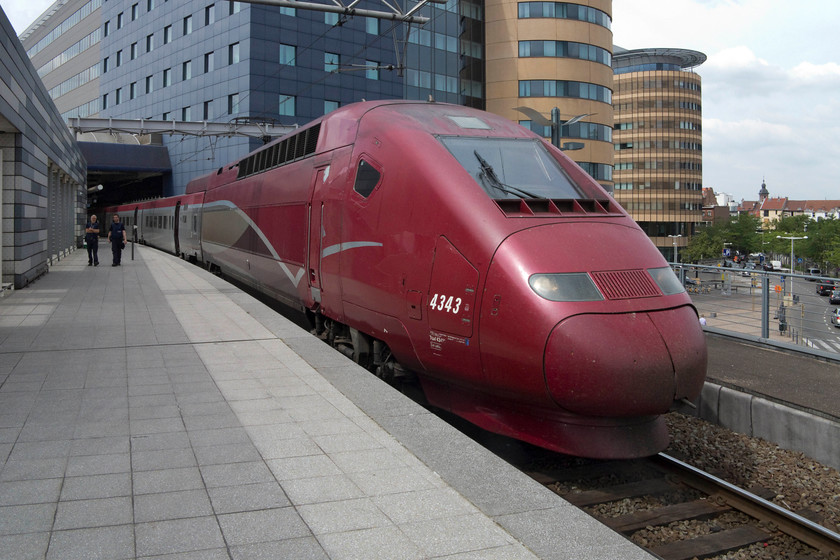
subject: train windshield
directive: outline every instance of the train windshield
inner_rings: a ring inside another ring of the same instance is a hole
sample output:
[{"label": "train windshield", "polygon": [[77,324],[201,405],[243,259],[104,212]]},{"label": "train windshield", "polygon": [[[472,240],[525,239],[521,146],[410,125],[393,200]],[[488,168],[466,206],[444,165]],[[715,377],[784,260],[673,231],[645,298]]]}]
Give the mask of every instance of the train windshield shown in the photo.
[{"label": "train windshield", "polygon": [[438,138],[450,152],[488,194],[494,199],[521,198],[579,199],[583,197],[580,190],[548,152],[542,142],[536,139],[449,137],[442,136]]}]

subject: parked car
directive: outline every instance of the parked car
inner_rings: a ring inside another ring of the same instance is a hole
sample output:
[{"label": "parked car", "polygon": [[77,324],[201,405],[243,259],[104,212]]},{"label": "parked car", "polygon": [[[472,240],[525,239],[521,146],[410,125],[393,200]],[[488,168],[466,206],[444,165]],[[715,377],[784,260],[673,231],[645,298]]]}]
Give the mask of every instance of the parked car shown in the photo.
[{"label": "parked car", "polygon": [[829,297],[829,304],[832,305],[840,305],[840,288],[835,288],[831,293]]},{"label": "parked car", "polygon": [[766,271],[773,271],[774,269],[774,267],[772,263],[768,261],[765,261],[763,265],[763,270]]},{"label": "parked car", "polygon": [[[807,274],[814,277],[818,277],[822,275],[821,271],[819,268],[815,268],[811,267],[813,268],[809,268],[808,267]],[[809,278],[809,280],[814,281],[817,279],[815,278]]]},{"label": "parked car", "polygon": [[832,323],[835,327],[840,328],[840,308],[834,310],[831,320]]},{"label": "parked car", "polygon": [[822,296],[826,296],[831,294],[837,286],[835,286],[834,282],[828,281],[818,281],[816,288],[816,293]]},{"label": "parked car", "polygon": [[749,277],[754,270],[755,272],[756,266],[755,264],[750,262],[751,263],[746,263],[741,273],[741,276],[745,277]]}]

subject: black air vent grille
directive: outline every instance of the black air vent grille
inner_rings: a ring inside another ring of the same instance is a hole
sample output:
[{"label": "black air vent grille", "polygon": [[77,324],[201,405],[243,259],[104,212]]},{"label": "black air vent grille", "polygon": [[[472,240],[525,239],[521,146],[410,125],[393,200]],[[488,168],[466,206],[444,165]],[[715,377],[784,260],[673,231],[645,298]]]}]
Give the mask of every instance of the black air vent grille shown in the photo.
[{"label": "black air vent grille", "polygon": [[316,150],[320,129],[319,123],[288,137],[246,157],[239,162],[238,178],[242,178],[299,160],[314,154]]},{"label": "black air vent grille", "polygon": [[510,217],[518,217],[556,215],[596,215],[621,214],[615,202],[609,199],[494,199],[497,204],[504,214]]}]

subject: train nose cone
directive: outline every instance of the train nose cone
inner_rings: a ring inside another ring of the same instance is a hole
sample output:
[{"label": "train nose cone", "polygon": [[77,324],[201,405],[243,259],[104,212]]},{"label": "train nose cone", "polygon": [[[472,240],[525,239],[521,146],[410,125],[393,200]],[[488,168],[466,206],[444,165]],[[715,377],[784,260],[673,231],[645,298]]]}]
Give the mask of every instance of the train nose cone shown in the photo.
[{"label": "train nose cone", "polygon": [[581,415],[622,417],[664,414],[670,409],[674,401],[683,398],[694,400],[702,389],[706,370],[706,349],[704,337],[693,310],[689,306],[661,311],[620,314],[589,314],[574,316],[558,324],[549,337],[545,358],[545,377],[550,396],[563,408]]}]

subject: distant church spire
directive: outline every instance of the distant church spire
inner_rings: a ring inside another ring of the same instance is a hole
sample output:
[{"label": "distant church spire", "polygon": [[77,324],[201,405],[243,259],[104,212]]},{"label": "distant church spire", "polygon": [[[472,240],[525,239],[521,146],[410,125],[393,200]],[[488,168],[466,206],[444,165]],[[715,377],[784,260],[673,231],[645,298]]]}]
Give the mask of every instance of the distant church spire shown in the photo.
[{"label": "distant church spire", "polygon": [[769,194],[764,178],[762,180],[761,190],[760,188],[759,193],[759,201],[762,202],[766,199],[768,198]]}]

